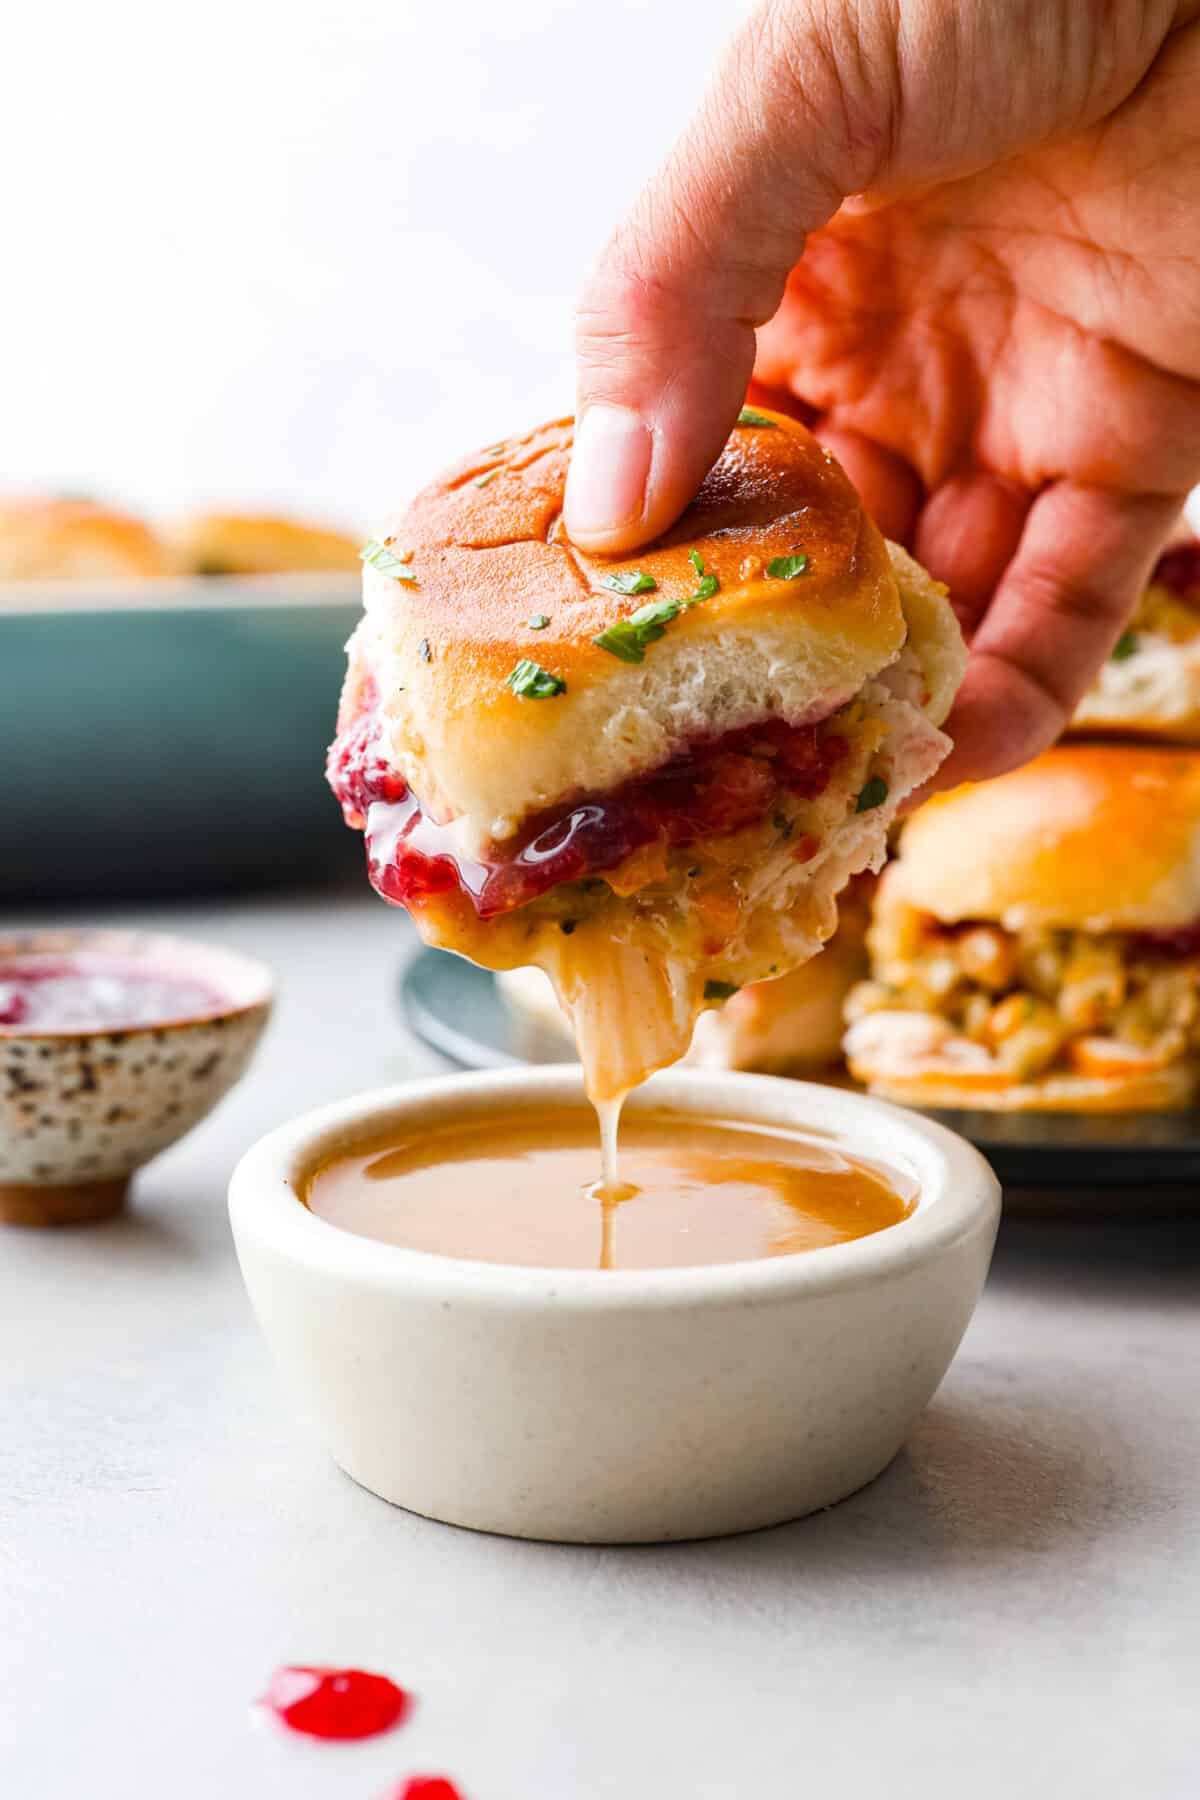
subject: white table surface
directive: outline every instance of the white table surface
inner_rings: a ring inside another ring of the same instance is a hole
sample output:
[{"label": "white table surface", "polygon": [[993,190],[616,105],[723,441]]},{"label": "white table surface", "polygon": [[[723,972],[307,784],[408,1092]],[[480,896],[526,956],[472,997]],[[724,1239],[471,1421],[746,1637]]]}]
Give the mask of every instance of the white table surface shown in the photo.
[{"label": "white table surface", "polygon": [[[569,1549],[470,1535],[391,1510],[340,1475],[282,1398],[240,1285],[223,1207],[226,1178],[240,1150],[263,1129],[315,1102],[432,1068],[435,1059],[406,1041],[393,1007],[394,976],[413,942],[404,920],[355,892],[136,910],[135,918],[265,954],[281,977],[278,1013],[252,1073],[215,1116],[143,1176],[126,1219],[72,1234],[4,1233],[0,1255],[0,1791],[14,1800],[377,1800],[397,1778],[417,1770],[453,1775],[468,1800],[784,1800],[794,1796],[1188,1800],[1200,1790],[1200,1431],[1200,1226],[1007,1220],[988,1289],[956,1363],[905,1452],[871,1488],[824,1515],[742,1539],[657,1549]],[[249,1702],[282,1661],[351,1663],[388,1672],[421,1699],[408,1728],[362,1746],[318,1746],[266,1728]]]}]

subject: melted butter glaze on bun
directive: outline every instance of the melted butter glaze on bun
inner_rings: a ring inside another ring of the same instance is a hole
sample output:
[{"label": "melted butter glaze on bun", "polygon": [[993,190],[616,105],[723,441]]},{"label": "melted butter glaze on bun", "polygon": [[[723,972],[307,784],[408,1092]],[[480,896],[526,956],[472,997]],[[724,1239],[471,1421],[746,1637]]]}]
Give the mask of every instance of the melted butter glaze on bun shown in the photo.
[{"label": "melted butter glaze on bun", "polygon": [[937,796],[920,808],[903,830],[900,859],[891,867],[885,886],[889,904],[907,903],[948,924],[967,919],[998,921],[1015,930],[1038,926],[1101,930],[1164,929],[1192,924],[1200,914],[1200,752],[1130,744],[1063,744],[1002,777]]},{"label": "melted butter glaze on bun", "polygon": [[[626,596],[603,584],[611,578],[644,573],[657,582],[656,597],[686,600],[696,593],[699,576],[690,555],[696,551],[720,584],[719,592],[676,622],[672,637],[686,633],[714,635],[752,615],[757,627],[779,620],[851,643],[875,667],[896,653],[905,631],[884,543],[866,519],[857,495],[836,463],[799,423],[779,417],[770,428],[738,427],[691,505],[667,535],[627,560],[590,557],[570,544],[561,525],[561,511],[574,422],[560,420],[505,445],[498,458],[468,458],[420,493],[388,539],[411,553],[412,587],[369,573],[367,578],[394,602],[393,617],[406,636],[426,637],[435,650],[458,651],[432,676],[452,706],[466,688],[471,705],[490,679],[502,685],[516,657],[535,656],[577,688],[622,678],[622,665],[592,641],[609,626],[646,605],[650,590]],[[794,553],[808,554],[808,569],[793,582],[765,577],[768,562]],[[502,690],[496,700],[514,714],[527,710]],[[538,613],[550,617],[549,627],[531,631],[527,620]]]}]

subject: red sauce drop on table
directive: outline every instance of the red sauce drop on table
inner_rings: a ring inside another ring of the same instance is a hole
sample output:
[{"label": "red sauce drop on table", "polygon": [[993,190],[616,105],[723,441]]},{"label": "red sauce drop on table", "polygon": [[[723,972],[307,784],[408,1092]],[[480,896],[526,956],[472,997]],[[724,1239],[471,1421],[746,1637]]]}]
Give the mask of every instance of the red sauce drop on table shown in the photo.
[{"label": "red sauce drop on table", "polygon": [[508,853],[486,861],[467,857],[458,846],[453,827],[428,819],[416,797],[381,755],[374,695],[363,695],[367,710],[348,725],[329,750],[328,777],[349,825],[366,833],[371,881],[384,898],[406,907],[458,888],[484,919],[517,909],[560,885],[614,869],[635,851],[656,840],[674,848],[739,830],[762,819],[785,793],[810,801],[823,793],[846,750],[846,740],[820,723],[796,726],[775,719],[691,745],[654,772],[592,799],[550,810],[531,821]]},{"label": "red sauce drop on table", "polygon": [[402,1782],[386,1796],[384,1800],[464,1800],[458,1788],[445,1778],[434,1776],[416,1776]]},{"label": "red sauce drop on table", "polygon": [[402,1724],[411,1710],[412,1697],[387,1677],[360,1670],[302,1666],[284,1666],[275,1671],[260,1703],[290,1729],[304,1735],[329,1740],[356,1740],[379,1734]]}]

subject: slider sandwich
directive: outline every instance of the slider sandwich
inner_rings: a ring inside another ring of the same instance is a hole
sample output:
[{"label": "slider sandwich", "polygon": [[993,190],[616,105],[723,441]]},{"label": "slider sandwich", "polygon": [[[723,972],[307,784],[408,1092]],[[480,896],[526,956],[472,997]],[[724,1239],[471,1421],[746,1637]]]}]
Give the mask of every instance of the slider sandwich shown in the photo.
[{"label": "slider sandwich", "polygon": [[881,878],[868,940],[873,974],[849,996],[846,1052],[852,1073],[883,1097],[925,1106],[1089,1111],[1181,1108],[1194,1102],[1200,1070],[1200,752],[1150,746],[1073,744],[1058,746],[1021,770],[929,800],[904,827],[899,854]]},{"label": "slider sandwich", "polygon": [[903,798],[932,775],[951,747],[940,729],[961,676],[965,649],[943,590],[900,550],[887,547],[839,466],[796,421],[747,408],[688,511],[660,540],[626,560],[587,556],[566,539],[561,516],[573,423],[561,420],[466,459],[421,493],[404,516],[365,552],[365,615],[354,635],[329,775],[349,823],[364,832],[371,879],[383,896],[410,909],[425,940],[499,970],[532,963],[547,972],[572,1019],[593,1098],[611,1098],[686,1051],[697,1015],[751,983],[785,973],[813,955],[836,927],[836,896],[853,874],[882,862],[888,826]]},{"label": "slider sandwich", "polygon": [[1190,540],[1173,545],[1160,559],[1130,623],[1074,715],[1070,730],[1091,736],[1119,734],[1200,744],[1200,542]]}]

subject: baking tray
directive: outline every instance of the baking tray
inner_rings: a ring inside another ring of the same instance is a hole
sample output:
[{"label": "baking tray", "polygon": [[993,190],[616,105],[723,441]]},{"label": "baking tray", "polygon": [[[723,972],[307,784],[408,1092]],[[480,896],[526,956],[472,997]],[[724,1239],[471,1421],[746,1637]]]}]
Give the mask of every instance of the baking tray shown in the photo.
[{"label": "baking tray", "polygon": [[362,857],[322,779],[325,750],[333,734],[347,639],[360,614],[359,583],[354,575],[294,575],[0,584],[0,902],[34,903],[212,892],[304,878]]},{"label": "baking tray", "polygon": [[[969,1140],[986,1156],[1005,1187],[1060,1193],[1070,1189],[1121,1191],[1130,1198],[1151,1190],[1171,1189],[1173,1203],[1200,1204],[1200,1112],[1143,1114],[996,1113],[947,1109],[928,1114]],[[458,1068],[469,1069],[506,1068],[528,1061],[527,1047],[492,974],[456,956],[425,948],[402,971],[399,988],[400,1007],[407,1025],[420,1040]],[[549,1043],[547,1054],[536,1060],[570,1061],[569,1053]]]}]

